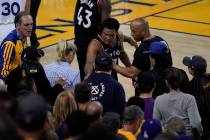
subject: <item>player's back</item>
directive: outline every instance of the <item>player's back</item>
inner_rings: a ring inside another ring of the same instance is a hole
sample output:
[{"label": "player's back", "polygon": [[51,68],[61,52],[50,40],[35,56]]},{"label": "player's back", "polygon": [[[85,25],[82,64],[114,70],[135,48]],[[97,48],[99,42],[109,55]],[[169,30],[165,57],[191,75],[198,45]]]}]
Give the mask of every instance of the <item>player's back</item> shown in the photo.
[{"label": "player's back", "polygon": [[74,18],[75,30],[75,43],[77,46],[81,46],[88,45],[92,38],[97,35],[98,31],[98,26],[99,28],[101,18],[99,14],[98,13],[98,0],[77,0],[77,4],[76,5]]}]

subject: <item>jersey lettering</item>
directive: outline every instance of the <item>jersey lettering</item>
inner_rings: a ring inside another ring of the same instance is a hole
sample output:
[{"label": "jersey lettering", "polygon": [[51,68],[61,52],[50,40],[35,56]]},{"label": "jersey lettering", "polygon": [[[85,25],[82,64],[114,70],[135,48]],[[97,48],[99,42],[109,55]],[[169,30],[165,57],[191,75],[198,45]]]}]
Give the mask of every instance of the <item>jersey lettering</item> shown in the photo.
[{"label": "jersey lettering", "polygon": [[20,7],[19,3],[15,2],[11,3],[11,4],[7,2],[5,2],[1,4],[2,8],[2,12],[1,15],[5,16],[9,16],[11,14],[15,16],[16,15],[18,15],[16,14],[20,12]]},{"label": "jersey lettering", "polygon": [[77,17],[78,23],[78,25],[83,25],[84,28],[89,28],[91,26],[91,22],[90,18],[92,14],[92,12],[86,9],[86,10],[83,11],[86,13],[86,14],[85,18],[87,22],[87,24],[83,18],[85,17],[82,17],[81,13],[83,10],[83,7],[80,7]]}]

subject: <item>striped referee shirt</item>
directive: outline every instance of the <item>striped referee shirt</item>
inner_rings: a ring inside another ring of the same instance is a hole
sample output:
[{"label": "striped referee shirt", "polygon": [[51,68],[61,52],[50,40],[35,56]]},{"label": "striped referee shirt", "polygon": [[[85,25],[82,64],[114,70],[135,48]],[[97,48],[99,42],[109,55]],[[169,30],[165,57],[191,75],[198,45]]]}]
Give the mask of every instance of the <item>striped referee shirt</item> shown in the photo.
[{"label": "striped referee shirt", "polygon": [[62,61],[56,61],[58,62],[54,62],[50,64],[44,65],[44,69],[47,77],[52,87],[56,84],[56,80],[57,81],[61,78],[62,78],[66,81],[63,87],[64,88],[72,88],[78,83],[80,83],[80,76],[79,71],[72,67],[68,62]]}]

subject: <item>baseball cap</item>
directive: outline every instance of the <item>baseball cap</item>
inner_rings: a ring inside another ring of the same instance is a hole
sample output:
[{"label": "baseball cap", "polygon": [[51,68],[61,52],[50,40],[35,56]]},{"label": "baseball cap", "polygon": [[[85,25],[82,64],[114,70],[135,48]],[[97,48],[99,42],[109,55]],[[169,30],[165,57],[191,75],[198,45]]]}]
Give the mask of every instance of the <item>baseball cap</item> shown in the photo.
[{"label": "baseball cap", "polygon": [[195,70],[205,70],[207,67],[207,63],[205,59],[201,56],[197,55],[191,57],[185,56],[183,59],[183,63],[184,65],[189,67]]},{"label": "baseball cap", "polygon": [[44,51],[40,49],[35,48],[37,47],[30,46],[32,47],[28,47],[23,50],[22,54],[21,59],[32,60],[37,60],[43,56],[44,56]]},{"label": "baseball cap", "polygon": [[166,44],[165,43],[156,41],[157,42],[152,42],[149,47],[149,50],[144,52],[144,53],[153,54],[158,54],[167,53],[168,52],[168,48]]},{"label": "baseball cap", "polygon": [[137,140],[142,140],[140,139],[149,140],[153,140],[158,134],[162,132],[161,124],[160,121],[152,119],[148,119],[147,121],[146,119],[141,128],[141,133],[138,135]]},{"label": "baseball cap", "polygon": [[99,67],[100,68],[106,68],[111,66],[112,64],[112,58],[110,54],[106,52],[100,52],[102,53],[98,53],[95,60],[95,65]]},{"label": "baseball cap", "polygon": [[153,88],[155,84],[155,80],[152,72],[143,72],[139,77],[137,82],[138,84],[138,88],[141,90],[145,90],[152,89]]},{"label": "baseball cap", "polygon": [[16,115],[16,119],[18,126],[19,127],[24,130],[29,131],[34,131],[38,130],[44,126],[46,120],[48,107],[46,102],[42,96],[37,94],[32,93],[30,94],[21,96],[18,98],[18,102]]}]

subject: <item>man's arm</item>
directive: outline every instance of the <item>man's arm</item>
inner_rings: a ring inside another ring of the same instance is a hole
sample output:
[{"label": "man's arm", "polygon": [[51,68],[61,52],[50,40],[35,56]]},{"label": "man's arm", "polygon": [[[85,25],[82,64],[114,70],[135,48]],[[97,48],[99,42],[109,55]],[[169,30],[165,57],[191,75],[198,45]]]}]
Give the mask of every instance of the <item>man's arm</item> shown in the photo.
[{"label": "man's arm", "polygon": [[126,42],[130,44],[130,45],[135,47],[136,49],[138,46],[138,45],[136,41],[131,37],[123,34],[123,33],[119,31],[119,35],[121,40],[123,41],[121,42]]},{"label": "man's arm", "polygon": [[84,70],[86,75],[87,75],[91,74],[94,68],[95,58],[97,54],[98,51],[100,51],[100,47],[99,43],[95,40],[93,39],[90,43],[88,47],[87,54],[86,62]]},{"label": "man's arm", "polygon": [[14,49],[15,45],[14,43],[10,41],[6,41],[1,47],[1,56],[2,54],[1,58],[3,59],[2,63],[4,63],[0,65],[2,65],[1,76],[2,77],[4,78],[9,75],[10,70],[11,66],[11,63],[14,58]]},{"label": "man's arm", "polygon": [[111,13],[111,8],[112,10],[111,5],[111,0],[98,0],[99,2],[99,7],[98,11],[100,16],[101,16],[101,23],[103,23],[106,19],[110,17]]},{"label": "man's arm", "polygon": [[121,61],[122,61],[123,64],[127,67],[131,66],[131,63],[127,54],[124,49],[123,45],[120,46],[122,46],[121,49],[120,56],[119,56]]},{"label": "man's arm", "polygon": [[26,12],[29,13],[30,13],[31,0],[26,0],[25,9]]},{"label": "man's arm", "polygon": [[130,78],[134,78],[139,75],[139,73],[142,71],[140,70],[134,66],[131,65],[130,67],[123,67],[118,65],[114,65],[113,68],[115,70],[119,73],[125,76],[126,77]]}]

